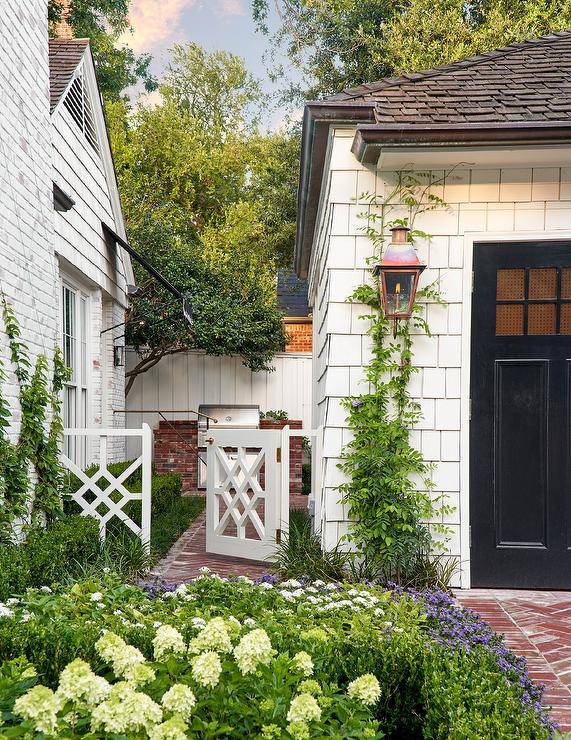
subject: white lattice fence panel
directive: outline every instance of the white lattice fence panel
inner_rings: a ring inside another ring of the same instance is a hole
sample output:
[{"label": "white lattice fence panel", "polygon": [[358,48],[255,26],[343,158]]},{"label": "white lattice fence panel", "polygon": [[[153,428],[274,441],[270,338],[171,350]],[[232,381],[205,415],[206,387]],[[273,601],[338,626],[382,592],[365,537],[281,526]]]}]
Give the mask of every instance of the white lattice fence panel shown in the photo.
[{"label": "white lattice fence panel", "polygon": [[[99,441],[99,455],[98,468],[93,475],[89,476],[82,470],[66,455],[62,454],[61,458],[63,465],[81,481],[81,487],[76,491],[71,493],[71,497],[82,509],[82,515],[95,517],[99,523],[101,540],[105,540],[107,523],[114,517],[118,518],[134,533],[139,536],[146,551],[150,551],[151,499],[152,431],[149,425],[143,424],[142,429],[64,429],[64,437],[97,437]],[[136,459],[120,475],[115,476],[108,470],[107,438],[115,436],[141,437],[141,456]],[[141,522],[140,526],[127,515],[123,508],[131,501],[141,501]],[[130,492],[124,485],[128,478],[141,467],[141,492]],[[106,485],[103,489],[100,484]]]}]

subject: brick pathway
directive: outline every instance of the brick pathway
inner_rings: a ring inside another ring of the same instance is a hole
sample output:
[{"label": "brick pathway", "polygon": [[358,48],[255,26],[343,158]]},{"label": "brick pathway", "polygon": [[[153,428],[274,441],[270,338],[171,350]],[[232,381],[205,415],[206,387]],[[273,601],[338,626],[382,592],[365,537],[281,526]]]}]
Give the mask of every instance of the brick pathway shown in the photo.
[{"label": "brick pathway", "polygon": [[503,590],[474,589],[456,592],[457,599],[464,606],[480,614],[496,632],[504,634],[509,646],[517,654],[526,658],[531,676],[535,681],[546,686],[545,703],[552,707],[551,716],[559,724],[561,732],[571,732],[571,592],[515,591]]},{"label": "brick pathway", "polygon": [[[206,515],[204,511],[173,546],[165,558],[153,569],[153,574],[170,583],[176,584],[187,581],[199,575],[199,569],[204,566],[208,567],[214,572],[224,577],[243,575],[254,577],[268,573],[270,569],[267,563],[206,553]],[[307,508],[308,496],[298,495],[290,495],[290,507],[295,508]]]}]

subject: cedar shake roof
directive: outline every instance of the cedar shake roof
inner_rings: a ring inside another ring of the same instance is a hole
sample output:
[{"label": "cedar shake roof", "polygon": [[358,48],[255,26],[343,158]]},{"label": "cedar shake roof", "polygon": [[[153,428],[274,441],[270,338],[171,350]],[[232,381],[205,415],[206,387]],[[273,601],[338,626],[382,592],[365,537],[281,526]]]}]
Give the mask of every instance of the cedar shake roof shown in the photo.
[{"label": "cedar shake roof", "polygon": [[53,112],[62,94],[66,88],[74,73],[85,51],[89,44],[89,39],[75,39],[49,38],[49,45],[50,98],[50,112]]},{"label": "cedar shake roof", "polygon": [[376,123],[420,125],[488,123],[494,125],[515,122],[561,121],[571,119],[571,31],[557,33],[474,56],[442,67],[386,79],[346,90],[327,99],[340,103],[373,103],[375,108]]},{"label": "cedar shake roof", "polygon": [[277,299],[278,305],[286,317],[293,318],[295,317],[304,318],[309,316],[311,312],[308,302],[308,285],[306,280],[299,279],[292,271],[285,269],[278,270],[277,285]]}]

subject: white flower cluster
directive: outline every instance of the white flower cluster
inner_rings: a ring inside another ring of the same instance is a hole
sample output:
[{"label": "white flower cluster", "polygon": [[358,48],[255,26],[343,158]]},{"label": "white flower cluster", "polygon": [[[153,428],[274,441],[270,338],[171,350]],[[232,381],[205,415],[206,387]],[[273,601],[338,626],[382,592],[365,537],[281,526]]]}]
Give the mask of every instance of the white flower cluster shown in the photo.
[{"label": "white flower cluster", "polygon": [[259,665],[268,665],[274,654],[270,639],[265,630],[261,629],[255,629],[242,637],[238,644],[234,649],[233,653],[241,673],[244,675],[255,672]]},{"label": "white flower cluster", "polygon": [[97,705],[108,696],[111,686],[106,679],[95,674],[88,663],[79,658],[67,665],[61,673],[57,693],[63,703],[70,701],[76,703],[84,703],[90,707]]},{"label": "white flower cluster", "polygon": [[175,716],[165,722],[150,729],[148,733],[149,740],[186,740],[188,736],[187,732],[188,727],[181,717]]},{"label": "white flower cluster", "polygon": [[189,687],[183,684],[173,684],[166,692],[163,696],[161,702],[165,709],[179,715],[185,720],[189,720],[193,709],[196,703],[196,699],[194,694]]},{"label": "white flower cluster", "polygon": [[142,683],[139,665],[146,663],[142,652],[133,646],[129,645],[121,638],[113,632],[108,632],[96,642],[95,647],[97,652],[103,660],[110,664],[116,676]]},{"label": "white flower cluster", "polygon": [[162,722],[162,708],[146,694],[136,691],[130,683],[124,681],[113,685],[107,699],[93,709],[91,717],[91,725],[93,732],[102,729],[109,734],[123,734],[134,733],[151,730],[156,725]]},{"label": "white flower cluster", "polygon": [[288,722],[302,722],[319,721],[321,717],[321,709],[317,701],[314,696],[308,693],[300,693],[293,698],[288,711],[287,718]]},{"label": "white flower cluster", "polygon": [[182,634],[175,628],[169,625],[160,625],[157,630],[155,636],[152,641],[155,659],[159,661],[172,654],[177,655],[182,655],[186,653],[187,647]]},{"label": "white flower cluster", "polygon": [[213,651],[208,651],[194,657],[191,661],[192,671],[192,675],[195,681],[204,686],[213,688],[218,684],[222,670],[221,662],[217,653]]},{"label": "white flower cluster", "polygon": [[57,714],[62,705],[61,697],[57,696],[52,690],[42,685],[39,685],[32,688],[25,694],[16,700],[13,710],[14,714],[32,723],[36,731],[50,735],[54,735],[57,725]]},{"label": "white flower cluster", "polygon": [[319,613],[337,610],[349,610],[357,612],[365,609],[379,609],[377,616],[382,615],[383,611],[378,606],[379,598],[365,589],[355,589],[345,590],[336,584],[328,583],[318,580],[304,587],[299,581],[292,579],[277,585],[278,592],[287,602],[311,609]]},{"label": "white flower cluster", "polygon": [[202,628],[196,637],[191,640],[189,646],[189,652],[196,654],[206,650],[211,650],[224,653],[232,652],[232,643],[228,627],[226,621],[221,617],[215,617],[207,622]]},{"label": "white flower cluster", "polygon": [[293,656],[292,662],[295,668],[300,671],[303,675],[307,677],[312,675],[314,668],[314,664],[312,658],[308,653],[304,651],[300,651]]},{"label": "white flower cluster", "polygon": [[375,704],[381,694],[380,684],[377,678],[372,674],[368,673],[361,676],[349,683],[347,691],[349,697],[358,699],[366,705],[370,705]]}]

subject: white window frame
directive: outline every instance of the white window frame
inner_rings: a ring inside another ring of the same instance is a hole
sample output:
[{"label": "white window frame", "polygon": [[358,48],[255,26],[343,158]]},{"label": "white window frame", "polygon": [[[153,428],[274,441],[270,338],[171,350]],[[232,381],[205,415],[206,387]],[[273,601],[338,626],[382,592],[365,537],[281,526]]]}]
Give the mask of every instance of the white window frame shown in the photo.
[{"label": "white window frame", "polygon": [[[92,379],[90,359],[90,291],[67,276],[62,276],[60,283],[60,334],[64,363],[72,369],[72,377],[64,384],[62,403],[62,417],[65,428],[86,428],[90,426],[91,416],[91,393]],[[85,468],[89,463],[89,437],[66,436],[64,443],[64,453],[81,468]],[[65,301],[71,297],[71,304]]]}]

